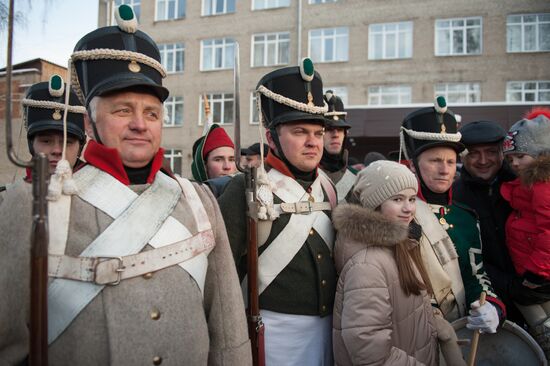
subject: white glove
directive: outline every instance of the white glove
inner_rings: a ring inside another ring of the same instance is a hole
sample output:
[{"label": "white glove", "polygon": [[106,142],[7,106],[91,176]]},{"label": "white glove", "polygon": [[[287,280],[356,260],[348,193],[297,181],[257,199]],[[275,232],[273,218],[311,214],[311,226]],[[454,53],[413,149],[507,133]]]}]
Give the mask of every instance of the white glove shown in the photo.
[{"label": "white glove", "polygon": [[479,300],[477,300],[471,304],[470,316],[467,318],[468,322],[466,326],[468,329],[475,330],[480,330],[481,333],[496,333],[496,330],[499,324],[499,318],[497,310],[495,306],[489,302],[487,302],[480,306]]}]

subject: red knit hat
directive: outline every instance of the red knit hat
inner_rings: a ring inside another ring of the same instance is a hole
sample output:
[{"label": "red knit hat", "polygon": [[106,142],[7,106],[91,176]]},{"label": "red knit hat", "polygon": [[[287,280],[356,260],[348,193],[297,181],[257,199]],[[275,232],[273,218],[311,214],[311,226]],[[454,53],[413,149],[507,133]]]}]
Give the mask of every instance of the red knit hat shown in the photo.
[{"label": "red knit hat", "polygon": [[217,148],[222,147],[229,147],[234,148],[234,144],[231,139],[223,128],[218,128],[211,130],[207,137],[203,147],[202,154],[203,159],[205,159],[208,153]]}]

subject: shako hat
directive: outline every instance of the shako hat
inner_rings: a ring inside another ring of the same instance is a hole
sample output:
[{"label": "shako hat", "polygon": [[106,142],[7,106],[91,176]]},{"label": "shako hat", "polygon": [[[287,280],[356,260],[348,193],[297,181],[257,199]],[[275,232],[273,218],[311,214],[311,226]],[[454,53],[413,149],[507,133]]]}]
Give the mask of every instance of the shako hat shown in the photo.
[{"label": "shako hat", "polygon": [[226,146],[234,148],[234,144],[225,129],[216,124],[213,124],[205,135],[196,140],[192,149],[193,159],[191,169],[192,167],[192,174],[194,179],[198,181],[203,182],[208,179],[205,160],[208,153],[217,148]]},{"label": "shako hat", "polygon": [[[48,82],[40,82],[35,84],[30,87],[21,103],[24,109],[23,114],[24,123],[27,130],[27,137],[29,140],[36,134],[40,132],[52,130],[63,132],[63,116],[65,105],[65,99],[66,87],[61,75],[53,74]],[[83,145],[86,139],[84,125],[84,114],[86,111],[80,102],[76,94],[72,90],[69,96],[67,122],[67,133],[77,137]]]},{"label": "shako hat", "polygon": [[332,90],[328,90],[324,95],[324,99],[328,106],[328,112],[324,115],[326,120],[325,123],[326,127],[341,128],[349,129],[351,126],[346,120],[347,113],[344,109],[344,105],[342,99],[338,96],[334,94]]},{"label": "shako hat", "polygon": [[499,143],[505,138],[506,132],[502,126],[496,122],[483,120],[479,121],[475,121],[462,126],[459,131],[462,135],[461,140],[462,143],[467,146],[482,144]]},{"label": "shako hat", "polygon": [[96,96],[100,96],[107,93],[132,87],[144,87],[150,90],[163,102],[168,96],[169,92],[162,84],[162,79],[166,76],[166,72],[161,63],[160,52],[155,42],[144,32],[137,30],[138,23],[131,7],[127,5],[120,5],[115,12],[115,17],[118,25],[99,28],[82,37],[75,47],[70,59],[73,65],[71,81],[83,103],[88,106],[91,99]]},{"label": "shako hat", "polygon": [[400,133],[401,141],[401,149],[404,150],[406,158],[411,159],[415,159],[425,150],[436,147],[449,147],[453,149],[458,153],[464,150],[464,146],[460,141],[461,135],[457,130],[457,122],[453,112],[448,109],[444,96],[437,96],[433,107],[422,108],[413,112],[406,116],[402,124]]},{"label": "shako hat", "polygon": [[321,76],[314,69],[313,62],[308,58],[304,58],[301,62],[300,66],[282,68],[266,74],[259,82],[256,90],[259,94],[261,105],[260,117],[265,127],[270,129],[276,127],[277,125],[294,121],[310,121],[316,123],[325,124],[324,115],[328,110],[323,97],[323,89]]}]

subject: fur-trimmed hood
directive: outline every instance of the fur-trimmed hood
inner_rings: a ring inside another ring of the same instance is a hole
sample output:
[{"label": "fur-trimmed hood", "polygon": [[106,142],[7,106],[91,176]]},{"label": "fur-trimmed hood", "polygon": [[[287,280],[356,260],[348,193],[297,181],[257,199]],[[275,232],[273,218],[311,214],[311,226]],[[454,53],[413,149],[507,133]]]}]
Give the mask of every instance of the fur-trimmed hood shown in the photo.
[{"label": "fur-trimmed hood", "polygon": [[522,172],[521,176],[521,180],[524,185],[531,186],[536,183],[543,182],[550,182],[550,154],[543,154],[536,158],[534,162]]},{"label": "fur-trimmed hood", "polygon": [[336,207],[332,214],[332,218],[334,226],[337,231],[337,240],[335,252],[335,259],[337,270],[341,269],[349,259],[360,250],[370,246],[379,246],[392,247],[404,240],[408,237],[408,227],[403,224],[389,220],[376,211],[371,210],[355,204],[341,204]]}]

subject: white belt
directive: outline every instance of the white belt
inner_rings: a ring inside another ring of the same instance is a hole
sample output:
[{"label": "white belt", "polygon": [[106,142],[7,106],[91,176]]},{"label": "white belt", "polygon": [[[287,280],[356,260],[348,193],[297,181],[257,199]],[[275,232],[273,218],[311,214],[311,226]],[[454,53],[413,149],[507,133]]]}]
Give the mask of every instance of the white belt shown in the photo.
[{"label": "white belt", "polygon": [[100,285],[117,285],[120,281],[163,269],[183,262],[197,255],[214,247],[214,236],[212,230],[200,232],[189,238],[157,249],[141,252],[137,254],[117,257],[74,257],[62,255],[50,255],[48,263],[49,276],[94,283]]},{"label": "white belt", "polygon": [[331,206],[330,202],[318,202],[302,201],[295,202],[276,204],[274,206],[275,210],[281,213],[293,213],[300,214],[309,213],[317,211],[331,211]]}]

